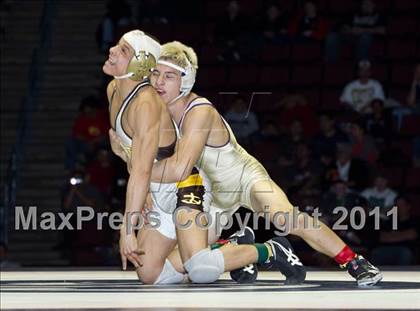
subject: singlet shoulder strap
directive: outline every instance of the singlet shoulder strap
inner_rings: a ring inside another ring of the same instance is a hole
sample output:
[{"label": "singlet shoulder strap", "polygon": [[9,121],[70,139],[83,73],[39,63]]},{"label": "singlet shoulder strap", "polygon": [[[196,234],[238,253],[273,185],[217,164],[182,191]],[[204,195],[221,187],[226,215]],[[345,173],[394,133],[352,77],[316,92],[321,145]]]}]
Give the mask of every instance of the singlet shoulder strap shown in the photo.
[{"label": "singlet shoulder strap", "polygon": [[183,128],[182,127],[182,125],[186,115],[190,111],[195,107],[203,105],[208,105],[213,106],[213,105],[207,98],[201,97],[196,97],[187,105],[184,111],[178,126],[179,129]]},{"label": "singlet shoulder strap", "polygon": [[127,139],[131,139],[131,138],[126,132],[122,124],[122,116],[127,106],[136,95],[139,91],[139,90],[145,86],[150,85],[150,82],[147,80],[145,80],[134,87],[134,88],[124,100],[122,105],[121,105],[120,109],[117,114],[115,125],[116,126],[116,130],[120,127],[122,131],[123,135],[125,135]]}]

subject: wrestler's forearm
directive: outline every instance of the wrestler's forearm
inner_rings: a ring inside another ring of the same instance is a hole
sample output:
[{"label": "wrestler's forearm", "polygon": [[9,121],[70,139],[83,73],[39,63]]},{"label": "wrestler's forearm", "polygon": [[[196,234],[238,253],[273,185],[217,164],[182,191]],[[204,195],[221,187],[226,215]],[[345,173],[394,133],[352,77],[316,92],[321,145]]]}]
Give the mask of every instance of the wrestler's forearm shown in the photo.
[{"label": "wrestler's forearm", "polygon": [[142,206],[144,206],[149,188],[150,178],[150,173],[146,172],[132,172],[130,175],[127,186],[126,200],[126,204],[123,223],[126,228],[129,224],[134,227],[137,224],[141,209]]},{"label": "wrestler's forearm", "polygon": [[191,167],[186,163],[181,163],[176,161],[176,155],[169,158],[155,163],[154,162],[151,178],[151,182],[164,183],[171,183],[178,182],[183,180],[185,175],[188,176],[192,169],[192,165]]}]

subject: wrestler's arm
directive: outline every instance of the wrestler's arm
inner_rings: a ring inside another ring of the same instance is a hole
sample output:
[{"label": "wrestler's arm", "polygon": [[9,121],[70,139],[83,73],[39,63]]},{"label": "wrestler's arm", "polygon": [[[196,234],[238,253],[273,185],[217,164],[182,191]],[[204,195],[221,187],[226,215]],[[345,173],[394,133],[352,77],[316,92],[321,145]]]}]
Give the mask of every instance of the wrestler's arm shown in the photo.
[{"label": "wrestler's arm", "polygon": [[[128,115],[128,125],[132,128],[133,132],[131,155],[131,170],[127,186],[125,215],[131,212],[139,212],[145,203],[149,188],[151,174],[154,160],[155,160],[158,148],[161,111],[161,106],[156,102],[158,98],[147,89],[141,95],[141,100],[140,97],[135,99]],[[135,216],[131,221],[132,225],[136,223],[137,219]],[[126,216],[123,220],[126,221]]]},{"label": "wrestler's arm", "polygon": [[212,107],[205,105],[192,109],[186,116],[183,123],[182,131],[183,135],[179,140],[175,154],[169,158],[154,164],[152,175],[152,181],[157,182],[166,183],[177,182],[186,179],[191,173],[192,169],[197,162],[208,139],[214,119],[217,115],[217,113]]}]

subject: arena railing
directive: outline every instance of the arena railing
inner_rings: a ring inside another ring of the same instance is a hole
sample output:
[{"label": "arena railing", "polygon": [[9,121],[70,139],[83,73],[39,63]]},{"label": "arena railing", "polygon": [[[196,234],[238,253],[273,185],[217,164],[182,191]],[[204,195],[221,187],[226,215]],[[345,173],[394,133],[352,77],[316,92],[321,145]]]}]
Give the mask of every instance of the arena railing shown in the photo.
[{"label": "arena railing", "polygon": [[9,232],[9,222],[10,212],[14,207],[16,203],[16,199],[19,182],[21,164],[25,156],[25,147],[30,139],[30,132],[32,116],[37,107],[39,92],[43,76],[43,70],[48,59],[48,51],[50,46],[52,29],[52,20],[55,7],[53,0],[44,0],[42,14],[40,20],[39,27],[40,39],[37,46],[34,47],[31,58],[30,68],[28,74],[28,90],[22,101],[20,109],[18,113],[19,117],[16,140],[7,167],[4,187],[2,193],[2,205],[0,211],[0,221],[1,227],[0,238],[0,242],[8,244]]}]

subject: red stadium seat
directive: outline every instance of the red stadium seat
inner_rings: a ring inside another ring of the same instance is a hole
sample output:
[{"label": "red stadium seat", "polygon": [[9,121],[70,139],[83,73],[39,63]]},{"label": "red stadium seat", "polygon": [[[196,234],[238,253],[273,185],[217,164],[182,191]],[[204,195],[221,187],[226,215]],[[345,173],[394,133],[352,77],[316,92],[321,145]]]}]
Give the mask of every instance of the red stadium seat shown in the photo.
[{"label": "red stadium seat", "polygon": [[221,52],[221,50],[216,47],[208,45],[206,45],[202,47],[199,54],[199,66],[201,66],[201,64],[213,64],[217,63],[217,57]]},{"label": "red stadium seat", "polygon": [[325,65],[324,70],[324,84],[330,86],[338,86],[342,87],[354,78],[354,67],[353,63],[347,62],[342,63],[334,64],[329,64]]},{"label": "red stadium seat", "polygon": [[264,45],[261,50],[260,58],[262,63],[274,63],[285,60],[288,60],[290,55],[290,46],[286,45],[285,46],[279,45]]},{"label": "red stadium seat", "polygon": [[417,194],[416,192],[411,193],[407,195],[410,201],[412,207],[411,214],[412,212],[412,216],[419,217],[420,217],[420,195],[417,190]]},{"label": "red stadium seat", "polygon": [[406,87],[391,87],[389,91],[389,96],[387,97],[392,98],[397,100],[401,103],[399,104],[405,105],[408,93],[408,88]]},{"label": "red stadium seat", "polygon": [[202,30],[200,26],[194,23],[190,23],[180,24],[176,23],[174,29],[174,35],[173,35],[176,40],[186,43],[188,45],[199,42],[202,38]]},{"label": "red stadium seat", "polygon": [[385,55],[385,41],[380,38],[375,38],[375,39],[372,44],[369,52],[372,59],[382,59]]},{"label": "red stadium seat", "polygon": [[413,115],[409,115],[405,117],[404,116],[400,133],[404,135],[412,136],[416,135],[420,135],[420,116]]},{"label": "red stadium seat", "polygon": [[252,111],[259,113],[269,113],[271,117],[273,114],[275,115],[278,108],[276,105],[279,99],[278,98],[278,94],[271,93],[270,95],[267,91],[267,93],[255,93],[254,95],[250,94],[247,98],[249,100],[251,112]]},{"label": "red stadium seat", "polygon": [[258,73],[256,65],[248,64],[250,65],[242,65],[230,66],[229,71],[228,80],[228,84],[227,82],[228,87],[234,87],[242,88],[247,87],[256,88],[257,79]]},{"label": "red stadium seat", "polygon": [[341,106],[339,99],[342,91],[340,89],[328,90],[324,89],[322,93],[320,107],[325,110],[339,110]]},{"label": "red stadium seat", "polygon": [[313,89],[304,89],[299,92],[303,95],[304,95],[307,100],[308,104],[314,108],[314,109],[318,109],[319,108],[320,98],[321,95],[319,90],[317,88]]},{"label": "red stadium seat", "polygon": [[416,55],[416,41],[397,39],[393,39],[395,40],[390,40],[388,41],[387,52],[387,56],[389,59],[402,60],[409,60],[415,57]]},{"label": "red stadium seat", "polygon": [[406,187],[410,189],[415,189],[418,191],[420,191],[420,168],[409,168],[406,173],[405,186]]},{"label": "red stadium seat", "polygon": [[413,144],[411,139],[407,139],[409,140],[401,140],[395,141],[391,143],[391,147],[402,152],[407,158],[411,158],[412,156],[412,154]]},{"label": "red stadium seat", "polygon": [[262,67],[260,74],[259,80],[259,84],[262,88],[264,86],[271,87],[277,87],[281,85],[284,85],[289,83],[289,70],[288,66],[277,66],[271,65],[273,66],[266,66]]},{"label": "red stadium seat", "polygon": [[213,66],[211,67],[200,67],[197,76],[197,87],[200,87],[201,89],[218,88],[220,89],[226,85],[226,70],[224,66]]},{"label": "red stadium seat", "polygon": [[338,15],[344,15],[354,11],[358,8],[354,1],[344,1],[330,0],[329,3],[329,12],[331,16]]},{"label": "red stadium seat", "polygon": [[387,28],[388,34],[391,35],[413,35],[416,33],[417,21],[413,18],[402,17],[400,18],[391,19]]},{"label": "red stadium seat", "polygon": [[383,85],[387,83],[388,79],[388,66],[385,64],[373,64],[372,71],[372,78],[379,81]]},{"label": "red stadium seat", "polygon": [[321,65],[298,65],[293,68],[291,81],[293,85],[302,85],[311,86],[320,85],[322,77],[321,72]]},{"label": "red stadium seat", "polygon": [[412,81],[413,77],[414,67],[413,65],[405,65],[395,64],[392,68],[392,78],[391,80],[393,84],[402,85],[406,86],[408,91],[409,86]]},{"label": "red stadium seat", "polygon": [[292,48],[291,58],[296,62],[303,61],[319,60],[321,57],[321,47],[319,43],[304,43],[300,44],[294,44]]},{"label": "red stadium seat", "polygon": [[398,11],[411,12],[415,12],[419,10],[420,10],[420,2],[417,0],[398,0],[394,1],[395,10]]},{"label": "red stadium seat", "polygon": [[228,2],[221,0],[213,0],[211,1],[206,1],[205,10],[205,16],[211,19],[217,19],[219,18],[225,14],[228,3]]}]

